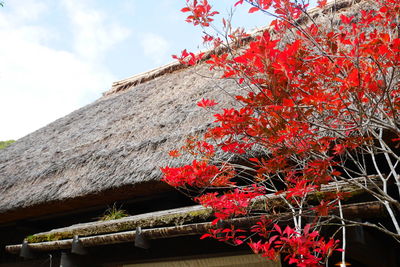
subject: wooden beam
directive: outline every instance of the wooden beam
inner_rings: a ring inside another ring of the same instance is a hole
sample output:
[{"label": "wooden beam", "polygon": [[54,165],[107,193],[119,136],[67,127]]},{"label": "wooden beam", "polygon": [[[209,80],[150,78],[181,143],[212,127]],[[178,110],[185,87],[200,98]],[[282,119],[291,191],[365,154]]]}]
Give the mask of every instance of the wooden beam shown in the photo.
[{"label": "wooden beam", "polygon": [[[131,216],[116,220],[108,221],[99,221],[79,224],[53,230],[46,232],[38,233],[30,237],[28,241],[31,243],[35,243],[49,241],[55,241],[65,239],[70,239],[77,235],[82,237],[133,230],[140,226],[143,229],[161,227],[176,226],[186,224],[206,222],[212,219],[212,210],[199,205],[195,206],[154,212]],[[329,183],[321,186],[321,189],[317,192],[333,192],[338,189],[344,192],[363,192],[363,189],[355,184],[362,184],[369,188],[373,187],[368,181],[380,182],[375,180],[377,176],[369,176],[366,178],[357,178],[350,180]],[[252,205],[250,205],[250,209],[257,210],[262,209],[266,205],[269,207],[279,207],[284,204],[282,199],[282,195],[270,194],[258,197],[254,200]],[[316,194],[311,193],[310,199]]]},{"label": "wooden beam", "polygon": [[[215,227],[217,227],[210,222],[206,222],[202,223],[199,223],[183,225],[179,226],[145,229],[142,232],[145,237],[151,239],[159,239],[202,234]],[[347,219],[348,218],[364,218],[372,216],[385,216],[385,210],[382,204],[377,201],[373,202],[371,202],[343,205],[343,211]],[[80,238],[83,246],[87,247],[128,242],[133,242],[135,239],[135,231],[125,231],[127,232],[112,233]],[[68,239],[64,240],[28,244],[33,251],[46,251],[66,249],[70,249],[72,244],[72,239]],[[226,224],[230,225],[231,224],[237,227],[247,227],[252,225],[260,219],[260,216],[253,216],[251,217],[245,217],[226,220]],[[19,253],[22,246],[21,244],[17,245],[9,245],[5,247],[7,252],[15,254]],[[273,219],[278,217],[290,217],[290,214],[280,214],[267,217]],[[337,214],[338,210],[331,212]]]}]

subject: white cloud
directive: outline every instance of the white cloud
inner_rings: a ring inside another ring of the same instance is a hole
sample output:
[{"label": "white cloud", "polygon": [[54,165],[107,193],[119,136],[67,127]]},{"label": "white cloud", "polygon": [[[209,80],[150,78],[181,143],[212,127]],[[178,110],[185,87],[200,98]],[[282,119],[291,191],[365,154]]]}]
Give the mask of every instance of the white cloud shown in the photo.
[{"label": "white cloud", "polygon": [[[0,119],[1,123],[0,134],[0,140],[17,139],[65,115],[100,96],[102,92],[106,91],[115,79],[109,71],[80,54],[46,46],[45,41],[55,35],[49,28],[34,23],[36,17],[50,10],[42,3],[38,14],[30,16],[24,10],[31,1],[25,0],[14,7],[8,2],[9,10],[0,12]],[[99,45],[90,56],[95,56],[105,51],[122,38],[120,33],[111,36],[111,40],[103,40],[112,28],[105,26],[105,30],[100,32],[101,37],[90,35],[86,38],[95,38],[96,42],[86,41],[86,48],[83,33],[78,33],[78,42],[86,49]],[[102,27],[105,20],[95,20],[91,27]],[[82,31],[89,31],[87,28]]]},{"label": "white cloud", "polygon": [[37,0],[13,0],[15,1],[9,0],[11,1],[5,1],[5,8],[10,8],[12,13],[13,13],[13,20],[16,21],[21,21],[34,20],[40,17],[40,15],[41,15],[48,10],[48,6],[44,2],[40,2]]},{"label": "white cloud", "polygon": [[141,40],[141,44],[145,55],[149,57],[154,63],[159,64],[165,63],[167,61],[171,61],[170,58],[169,52],[170,46],[169,42],[161,36],[156,34],[150,33],[146,33],[142,35]]},{"label": "white cloud", "polygon": [[130,15],[128,16],[133,16],[136,12],[137,10],[136,3],[131,0],[124,0],[122,1],[118,1],[118,2],[120,9],[121,10],[126,14]]},{"label": "white cloud", "polygon": [[63,3],[73,28],[74,44],[75,51],[81,56],[90,60],[97,60],[103,57],[103,54],[114,45],[128,38],[131,33],[129,29],[112,22],[108,20],[106,15],[99,11],[89,7],[90,1],[78,0],[64,0]]}]

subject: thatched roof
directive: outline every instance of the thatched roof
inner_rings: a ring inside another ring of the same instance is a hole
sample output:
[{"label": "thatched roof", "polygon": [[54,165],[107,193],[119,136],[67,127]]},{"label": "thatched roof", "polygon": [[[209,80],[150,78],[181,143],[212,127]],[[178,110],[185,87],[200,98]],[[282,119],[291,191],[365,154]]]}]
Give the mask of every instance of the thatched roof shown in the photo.
[{"label": "thatched roof", "polygon": [[[230,101],[228,96],[221,93],[220,88],[230,90],[236,87],[233,81],[216,79],[220,74],[214,73],[214,77],[209,77],[208,67],[203,65],[187,68],[176,62],[156,70],[115,83],[112,89],[100,99],[20,139],[15,143],[0,152],[0,222],[70,210],[101,204],[107,204],[117,200],[152,194],[172,189],[158,181],[161,177],[159,167],[171,164],[180,164],[167,156],[168,151],[180,146],[184,139],[189,135],[203,131],[213,120],[211,115],[195,105],[201,98],[213,98],[220,102]],[[340,9],[349,7],[353,1],[338,1]],[[186,163],[188,158],[178,159]]]},{"label": "thatched roof", "polygon": [[[108,95],[20,139],[10,147],[0,151],[0,214],[45,203],[66,200],[124,187],[132,191],[132,186],[157,181],[161,178],[159,167],[172,163],[168,156],[168,151],[174,149],[189,135],[204,130],[212,120],[212,116],[195,105],[202,97],[219,98],[220,90],[216,90],[217,84],[227,89],[233,84],[229,81],[206,78],[200,75],[209,75],[206,65],[194,68],[188,68],[159,77],[133,87],[121,93]],[[156,191],[156,187],[149,190]]]}]

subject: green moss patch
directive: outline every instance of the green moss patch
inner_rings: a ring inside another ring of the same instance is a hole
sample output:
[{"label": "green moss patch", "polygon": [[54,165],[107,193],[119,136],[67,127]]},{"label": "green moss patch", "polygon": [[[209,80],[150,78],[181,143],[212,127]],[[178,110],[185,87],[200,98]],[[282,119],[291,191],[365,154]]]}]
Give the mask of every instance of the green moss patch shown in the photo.
[{"label": "green moss patch", "polygon": [[134,230],[140,226],[142,229],[158,227],[177,226],[190,223],[203,222],[210,218],[213,212],[209,209],[200,209],[196,210],[179,213],[169,214],[139,219],[118,219],[106,224],[97,222],[93,222],[93,224],[81,228],[77,228],[60,232],[37,234],[29,236],[25,239],[30,243],[34,243],[54,241],[73,238],[73,236],[77,235],[82,237],[87,236],[91,236],[103,234],[120,232]]}]

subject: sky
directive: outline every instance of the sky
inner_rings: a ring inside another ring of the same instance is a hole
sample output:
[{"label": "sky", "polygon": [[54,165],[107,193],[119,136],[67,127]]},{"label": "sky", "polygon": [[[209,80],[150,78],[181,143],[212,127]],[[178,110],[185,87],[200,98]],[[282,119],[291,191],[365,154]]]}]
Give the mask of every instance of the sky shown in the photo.
[{"label": "sky", "polygon": [[[201,48],[201,28],[195,28],[184,21],[186,16],[179,11],[185,4],[185,0],[18,0],[3,0],[5,6],[0,9],[0,140],[18,139],[79,108],[92,102],[101,97],[102,93],[110,89],[113,82],[144,72],[168,63],[172,61],[171,54],[178,54],[185,48],[191,51],[196,51]],[[235,10],[232,24],[243,26],[248,30],[268,24],[269,18],[261,14],[248,15],[246,7]],[[221,14],[216,18],[219,22],[236,0],[208,0]]]}]

